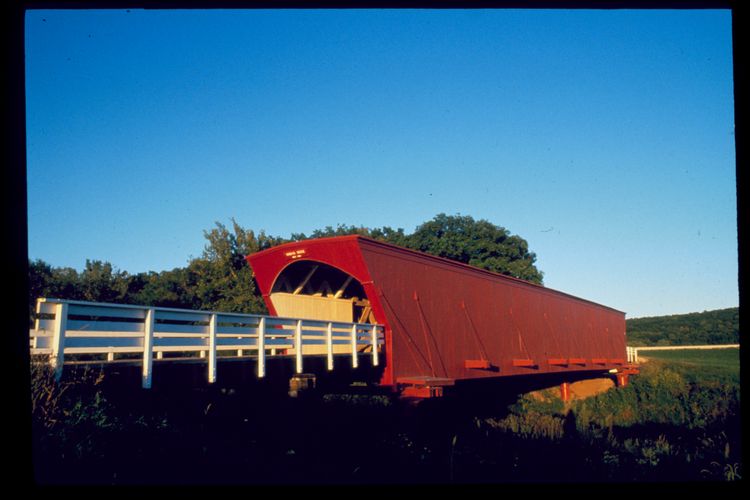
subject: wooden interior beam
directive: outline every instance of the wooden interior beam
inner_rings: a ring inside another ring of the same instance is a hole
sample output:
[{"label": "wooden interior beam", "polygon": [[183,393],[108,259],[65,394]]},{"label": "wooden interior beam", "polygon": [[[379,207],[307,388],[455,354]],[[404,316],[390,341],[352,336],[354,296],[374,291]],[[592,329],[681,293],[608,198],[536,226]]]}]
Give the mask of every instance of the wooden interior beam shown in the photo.
[{"label": "wooden interior beam", "polygon": [[362,323],[367,322],[368,317],[371,313],[371,308],[369,305],[364,307],[357,322]]},{"label": "wooden interior beam", "polygon": [[321,283],[317,290],[313,295],[316,296],[321,296],[326,295],[324,296],[328,297],[333,295],[333,291],[328,281],[324,279]]},{"label": "wooden interior beam", "polygon": [[336,293],[335,292],[334,298],[340,298],[343,294],[348,285],[350,284],[353,278],[353,276],[348,276],[344,283],[341,286]]},{"label": "wooden interior beam", "polygon": [[310,271],[298,287],[294,290],[293,294],[298,295],[304,288],[305,287],[312,276],[318,268],[316,264]]},{"label": "wooden interior beam", "polygon": [[292,287],[287,278],[284,274],[278,280],[274,288],[278,287],[283,288],[283,290],[290,293],[293,291]]}]

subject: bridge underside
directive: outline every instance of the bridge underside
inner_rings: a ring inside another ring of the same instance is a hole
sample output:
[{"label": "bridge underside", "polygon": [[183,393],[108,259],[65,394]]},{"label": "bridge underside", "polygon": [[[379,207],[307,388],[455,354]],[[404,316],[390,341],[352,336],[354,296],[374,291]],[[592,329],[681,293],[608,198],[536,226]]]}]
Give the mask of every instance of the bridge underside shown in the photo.
[{"label": "bridge underside", "polygon": [[[159,390],[168,390],[180,387],[199,388],[203,387],[234,388],[246,387],[267,388],[277,394],[286,393],[290,379],[300,375],[296,370],[294,355],[266,357],[264,378],[257,377],[258,361],[255,356],[221,356],[219,364],[220,376],[210,383],[206,375],[207,366],[205,357],[171,357],[154,360],[152,388]],[[346,391],[352,386],[374,388],[382,375],[383,366],[374,366],[370,360],[361,360],[357,368],[353,368],[349,358],[339,356],[334,358],[334,368],[329,371],[326,356],[320,355],[305,356],[304,374],[314,376],[317,388],[322,391]],[[134,358],[117,358],[111,362],[104,359],[82,359],[76,356],[65,362],[65,370],[62,375],[62,380],[77,381],[86,370],[102,371],[107,379],[121,386],[136,389],[141,385],[142,360]]]}]

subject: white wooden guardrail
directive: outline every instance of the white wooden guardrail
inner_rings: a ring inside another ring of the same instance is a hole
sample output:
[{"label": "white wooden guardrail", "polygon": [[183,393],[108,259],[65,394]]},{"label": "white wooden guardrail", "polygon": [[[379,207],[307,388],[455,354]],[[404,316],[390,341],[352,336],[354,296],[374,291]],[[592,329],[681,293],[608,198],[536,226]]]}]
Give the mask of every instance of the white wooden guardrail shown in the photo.
[{"label": "white wooden guardrail", "polygon": [[716,349],[739,348],[741,344],[724,344],[720,345],[690,345],[668,346],[655,346],[633,347],[626,347],[627,355],[627,359],[629,363],[638,363],[639,355],[640,351],[672,350],[705,350]]},{"label": "white wooden guardrail", "polygon": [[31,354],[49,355],[49,362],[54,367],[57,379],[61,376],[66,355],[106,355],[106,361],[114,361],[117,355],[137,353],[142,355],[142,387],[151,388],[153,358],[162,359],[165,353],[179,353],[198,352],[208,362],[208,382],[213,383],[216,379],[218,353],[235,352],[237,356],[249,356],[257,358],[257,377],[265,377],[266,358],[270,356],[294,356],[296,373],[303,372],[303,356],[314,354],[327,356],[327,370],[334,370],[333,356],[349,356],[353,367],[357,369],[360,355],[371,356],[373,366],[377,366],[384,339],[382,325],[347,323],[243,314],[41,298],[37,300],[35,329],[30,330],[30,344]]}]

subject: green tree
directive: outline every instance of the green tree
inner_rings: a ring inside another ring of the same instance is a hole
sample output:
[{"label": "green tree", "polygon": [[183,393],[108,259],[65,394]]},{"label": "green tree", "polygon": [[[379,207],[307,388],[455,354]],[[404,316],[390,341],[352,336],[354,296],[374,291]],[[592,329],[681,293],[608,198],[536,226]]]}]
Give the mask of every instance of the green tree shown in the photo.
[{"label": "green tree", "polygon": [[626,324],[629,345],[636,346],[669,345],[733,344],[739,342],[739,307],[717,310],[675,315],[627,319]]},{"label": "green tree", "polygon": [[358,235],[402,246],[406,246],[407,242],[407,236],[402,228],[394,229],[388,226],[372,229],[362,226],[340,224],[335,228],[331,226],[327,226],[323,229],[318,229],[314,231],[308,236],[303,233],[294,233],[291,237],[291,241],[299,241],[308,239],[332,237],[350,235]]},{"label": "green tree", "polygon": [[247,255],[284,243],[284,239],[269,236],[262,231],[257,234],[251,230],[244,229],[232,218],[232,232],[222,224],[217,222],[214,229],[203,233],[208,241],[200,258],[193,259],[188,266],[188,272],[193,275],[196,297],[202,308],[230,312],[255,313],[265,313],[267,309],[257,290],[251,269],[245,260]]},{"label": "green tree", "polygon": [[34,314],[36,307],[36,300],[39,298],[49,298],[82,299],[79,275],[75,269],[69,268],[54,268],[43,260],[39,259],[33,261],[29,261],[28,273],[29,293],[29,309],[30,317],[33,323]]},{"label": "green tree", "polygon": [[131,292],[128,297],[128,302],[134,304],[177,308],[198,309],[199,305],[194,292],[195,287],[187,268],[176,268],[169,271],[140,273],[132,278]]},{"label": "green tree", "polygon": [[29,297],[29,316],[32,320],[35,311],[37,298],[46,297],[56,297],[58,289],[55,282],[54,270],[50,265],[40,259],[33,261],[29,260],[28,271]]},{"label": "green tree", "polygon": [[29,263],[29,281],[31,289],[29,301],[30,313],[34,310],[36,298],[44,296],[66,299],[124,303],[195,309],[206,309],[232,312],[265,313],[266,306],[259,294],[250,268],[245,260],[246,256],[290,241],[355,234],[422,251],[541,284],[543,274],[534,267],[535,255],[529,252],[526,241],[485,220],[476,221],[470,217],[440,215],[423,224],[412,234],[407,234],[400,228],[385,227],[372,229],[361,226],[338,224],[313,231],[309,237],[303,233],[293,234],[289,240],[242,228],[233,218],[231,229],[217,222],[215,228],[203,232],[207,241],[201,256],[191,260],[185,268],[176,268],[170,271],[140,273],[133,275],[117,270],[108,262],[87,260],[83,273],[69,268],[54,268],[40,260]]},{"label": "green tree", "polygon": [[79,287],[82,299],[87,301],[102,302],[123,302],[127,295],[129,278],[127,272],[116,270],[111,263],[95,260],[93,261],[87,260],[85,267],[79,278]]},{"label": "green tree", "polygon": [[407,247],[474,266],[539,284],[543,283],[543,273],[535,267],[536,255],[529,251],[527,242],[519,236],[510,234],[505,228],[493,224],[486,220],[475,220],[471,217],[458,215],[451,216],[441,213],[431,220],[419,226],[414,233],[406,238]]}]

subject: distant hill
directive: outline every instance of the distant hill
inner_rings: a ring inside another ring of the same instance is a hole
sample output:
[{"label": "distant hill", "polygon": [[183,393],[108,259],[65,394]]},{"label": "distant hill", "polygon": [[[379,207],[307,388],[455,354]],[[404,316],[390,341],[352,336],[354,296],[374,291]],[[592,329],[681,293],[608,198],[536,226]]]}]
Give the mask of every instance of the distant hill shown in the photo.
[{"label": "distant hill", "polygon": [[626,319],[627,337],[627,345],[632,346],[690,345],[730,344],[739,343],[739,307],[704,312],[665,316]]}]

